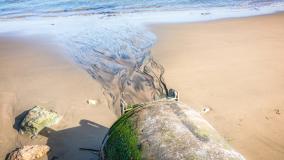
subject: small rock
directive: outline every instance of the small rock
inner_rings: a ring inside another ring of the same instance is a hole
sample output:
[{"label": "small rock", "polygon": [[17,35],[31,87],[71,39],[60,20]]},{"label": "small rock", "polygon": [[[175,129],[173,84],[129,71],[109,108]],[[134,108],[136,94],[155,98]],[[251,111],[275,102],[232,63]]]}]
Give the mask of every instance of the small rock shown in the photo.
[{"label": "small rock", "polygon": [[61,119],[61,117],[55,112],[51,110],[48,110],[44,108],[39,106],[35,106],[35,107],[28,111],[27,115],[25,117],[21,123],[20,128],[20,133],[25,134],[30,136],[34,136],[38,135],[39,132],[46,127],[49,127],[53,125],[58,123]]},{"label": "small rock", "polygon": [[179,99],[179,95],[177,91],[173,89],[169,89],[168,91],[168,95],[167,98],[171,98],[176,100],[177,102]]},{"label": "small rock", "polygon": [[28,145],[21,148],[17,149],[9,154],[8,159],[6,160],[35,160],[41,158],[45,155],[47,154],[47,153],[50,149],[50,147],[46,145]]},{"label": "small rock", "polygon": [[205,107],[202,109],[202,113],[204,113],[204,114],[212,110],[211,109],[210,107]]},{"label": "small rock", "polygon": [[95,100],[90,99],[86,101],[88,102],[87,103],[91,105],[96,105],[97,103],[97,101]]}]

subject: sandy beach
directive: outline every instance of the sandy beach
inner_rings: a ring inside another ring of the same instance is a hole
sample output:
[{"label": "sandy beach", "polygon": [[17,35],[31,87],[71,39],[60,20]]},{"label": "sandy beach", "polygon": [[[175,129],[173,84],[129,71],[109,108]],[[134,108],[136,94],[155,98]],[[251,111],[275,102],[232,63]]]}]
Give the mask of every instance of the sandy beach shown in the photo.
[{"label": "sandy beach", "polygon": [[[108,130],[121,112],[121,106],[126,108],[127,104],[142,103],[157,98],[164,97],[165,87],[161,82],[160,74],[165,70],[164,78],[168,88],[175,88],[179,93],[179,99],[200,113],[226,140],[237,151],[249,160],[279,160],[284,159],[284,54],[284,13],[263,16],[218,20],[207,22],[152,25],[148,27],[156,34],[158,41],[151,50],[155,37],[144,28],[143,24],[153,24],[153,20],[144,19],[138,15],[127,20],[126,16],[112,14],[98,18],[96,14],[92,15],[82,15],[78,11],[77,16],[67,16],[58,14],[58,18],[44,18],[8,20],[1,23],[0,52],[0,159],[5,159],[6,155],[18,147],[33,144],[47,144],[52,149],[44,159],[66,159],[70,160],[85,159],[99,159],[93,152],[83,151],[78,148],[99,149],[102,141]],[[47,128],[36,137],[31,139],[18,133],[17,126],[22,118],[23,113],[37,105],[50,109],[59,113],[63,118],[58,125]],[[196,12],[192,17],[206,16],[219,18],[217,13],[211,12]],[[136,62],[149,58],[145,65],[139,66]],[[96,101],[96,105],[86,103],[90,99]],[[150,56],[145,59],[150,49],[154,59]],[[196,128],[186,126],[191,133]],[[221,17],[230,17],[225,11]],[[27,36],[38,34],[44,37],[37,37]],[[123,25],[112,26],[116,21]],[[186,18],[183,21],[195,21]],[[135,17],[139,23],[134,24]],[[167,20],[155,22],[172,22]],[[251,10],[257,12],[256,8]],[[257,14],[246,14],[250,16]]]},{"label": "sandy beach", "polygon": [[152,30],[157,34],[158,41],[152,50],[152,54],[157,61],[165,67],[165,79],[168,86],[179,91],[180,96],[180,100],[194,107],[197,111],[201,111],[205,107],[212,109],[203,115],[221,134],[233,147],[248,159],[261,160],[280,159],[284,159],[284,115],[284,44],[284,14],[274,14],[276,15],[261,16],[255,17],[186,24],[165,24],[152,26]]},{"label": "sandy beach", "polygon": [[[0,155],[0,159],[4,159],[7,153],[18,147],[29,144],[48,144],[52,149],[46,158],[51,159],[55,158],[60,159],[82,159],[97,158],[93,153],[86,151],[79,151],[80,147],[92,148],[95,149],[99,147],[103,138],[111,124],[115,121],[116,117],[109,108],[99,84],[84,70],[77,65],[72,59],[59,52],[54,45],[47,42],[42,43],[35,39],[28,39],[0,37],[0,44],[0,118],[0,144],[1,148]],[[48,139],[43,135],[41,135],[32,140],[24,136],[19,135],[13,127],[18,116],[25,111],[36,105],[39,105],[57,112],[64,117],[60,123],[52,128]],[[96,105],[87,104],[87,99],[93,99],[97,101]]]}]

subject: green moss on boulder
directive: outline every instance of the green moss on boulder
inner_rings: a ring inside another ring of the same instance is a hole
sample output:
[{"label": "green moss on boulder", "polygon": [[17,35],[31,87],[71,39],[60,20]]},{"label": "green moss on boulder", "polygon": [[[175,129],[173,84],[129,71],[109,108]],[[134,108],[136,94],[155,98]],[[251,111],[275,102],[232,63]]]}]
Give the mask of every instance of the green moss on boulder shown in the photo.
[{"label": "green moss on boulder", "polygon": [[27,114],[23,120],[20,125],[20,133],[25,134],[29,136],[34,136],[38,135],[39,132],[46,127],[49,127],[59,122],[61,118],[57,113],[51,110],[48,110],[44,108],[39,106],[36,106],[29,110]]},{"label": "green moss on boulder", "polygon": [[110,160],[114,159],[121,160],[143,159],[148,160],[156,159],[171,160],[181,160],[179,159],[194,160],[244,160],[244,157],[240,154],[232,149],[228,144],[206,120],[197,112],[188,106],[174,100],[169,100],[165,99],[149,103],[129,106],[133,108],[127,112],[113,124],[109,131],[105,144],[103,147],[103,158]]},{"label": "green moss on boulder", "polygon": [[129,112],[125,114],[110,128],[109,135],[107,142],[104,149],[106,157],[106,159],[111,160],[119,160],[123,159],[128,160],[135,159],[140,160],[141,158],[141,149],[140,151],[138,136],[133,123],[130,117],[131,116],[133,112]]}]

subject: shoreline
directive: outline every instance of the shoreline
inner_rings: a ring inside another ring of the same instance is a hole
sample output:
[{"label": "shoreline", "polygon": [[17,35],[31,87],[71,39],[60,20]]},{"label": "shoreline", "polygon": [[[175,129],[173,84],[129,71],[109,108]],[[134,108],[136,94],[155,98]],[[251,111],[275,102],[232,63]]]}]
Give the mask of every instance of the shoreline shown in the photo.
[{"label": "shoreline", "polygon": [[[51,136],[53,140],[49,143],[54,146],[60,146],[57,141],[62,141],[65,137],[78,140],[81,135],[81,129],[85,133],[93,132],[91,127],[101,128],[101,130],[95,132],[100,134],[98,135],[86,135],[89,136],[95,136],[92,138],[96,139],[95,145],[99,145],[102,138],[116,118],[116,117],[109,109],[106,100],[105,95],[102,95],[101,87],[96,80],[95,80],[74,62],[73,63],[70,57],[65,57],[59,54],[49,53],[35,49],[35,53],[24,53],[21,55],[22,61],[17,60],[19,53],[14,55],[0,54],[0,60],[5,69],[0,70],[1,78],[4,79],[0,84],[0,104],[6,104],[0,108],[3,115],[4,114],[13,115],[9,117],[2,117],[10,123],[4,124],[0,124],[1,127],[8,128],[9,139],[14,142],[16,135],[15,131],[12,127],[13,118],[26,109],[35,105],[41,104],[53,109],[64,115],[66,118],[63,123],[55,128],[62,131],[60,131]],[[230,124],[225,124],[228,129],[223,128],[224,122],[222,122],[223,115],[218,113],[232,114],[232,112],[228,110],[224,112],[214,105],[210,103],[194,102],[194,97],[191,97],[191,88],[185,87],[189,91],[180,89],[179,87],[186,84],[186,82],[178,83],[177,79],[182,79],[187,76],[191,79],[192,75],[188,74],[184,75],[182,70],[176,69],[180,67],[168,66],[174,62],[179,63],[178,59],[184,64],[182,60],[186,59],[190,60],[191,58],[186,55],[179,56],[167,54],[168,58],[172,61],[168,61],[164,64],[163,56],[158,54],[161,41],[166,41],[172,38],[167,38],[168,35],[175,37],[179,34],[181,38],[188,34],[189,38],[193,34],[197,37],[199,33],[204,33],[200,36],[206,36],[206,34],[210,34],[210,27],[204,27],[204,30],[199,30],[198,28],[212,23],[217,24],[215,30],[220,26],[218,23],[228,23],[234,21],[251,21],[251,19],[271,19],[271,17],[279,16],[283,17],[283,13],[276,13],[278,14],[233,18],[229,18],[198,22],[166,23],[162,23],[146,26],[150,28],[154,28],[154,32],[158,34],[158,42],[154,47],[149,49],[153,52],[149,56],[153,56],[156,61],[157,62],[150,60],[150,65],[158,65],[159,67],[155,68],[150,68],[152,75],[143,75],[143,73],[138,72],[134,74],[127,74],[132,76],[127,80],[121,80],[120,78],[126,75],[117,75],[119,81],[113,81],[113,84],[121,84],[117,82],[122,82],[122,89],[128,80],[132,83],[127,91],[129,93],[124,97],[129,98],[129,101],[142,102],[152,97],[153,91],[151,87],[145,88],[155,76],[156,72],[161,73],[163,69],[159,68],[160,63],[163,65],[166,73],[165,80],[171,82],[166,84],[174,89],[177,85],[178,90],[181,94],[181,101],[193,106],[196,111],[201,111],[204,106],[209,106],[213,110],[204,116],[235,148],[249,158],[254,157],[251,155],[256,153],[252,146],[248,152],[246,146],[249,142],[241,144],[240,143],[245,141],[247,137],[236,137],[242,135],[239,126],[244,125],[248,115],[243,112],[238,114],[246,115],[243,117],[232,116],[234,120],[228,121],[234,125],[231,126],[232,131],[228,131],[230,127]],[[270,108],[264,112],[269,112],[268,117],[273,123],[279,121],[279,117],[275,116],[273,109]],[[96,106],[88,106],[85,101],[90,98],[99,99],[100,103]],[[165,45],[161,47],[165,50],[169,48],[175,53],[179,53],[179,51],[175,51],[177,42],[171,42],[171,45]],[[81,158],[85,156],[84,153],[79,152],[65,156],[74,158],[75,155]],[[17,137],[21,144],[29,143],[30,141],[21,137]],[[67,144],[67,150],[69,149],[75,151],[74,144]],[[176,76],[173,83],[169,78],[168,73],[172,74]],[[159,85],[159,80],[155,79],[154,89],[158,89]],[[206,90],[206,88],[197,85],[196,91],[197,89],[205,90],[209,93],[210,89]],[[34,141],[45,144],[46,138]],[[181,50],[185,50],[189,49],[188,46],[184,46],[179,48]],[[70,102],[69,97],[77,97],[75,101]],[[203,38],[200,43],[208,42],[208,38]],[[186,68],[191,63],[189,62],[184,65],[180,68]],[[208,57],[199,57],[194,54],[195,58],[208,59]],[[191,31],[191,26],[198,26],[193,28],[197,30],[196,32]],[[51,85],[56,84],[52,89],[44,85]],[[35,86],[29,85],[29,81],[35,82]],[[223,27],[225,34],[229,32],[226,27]],[[207,63],[198,64],[199,61],[196,61],[196,67]],[[6,72],[6,67],[10,65],[8,62],[13,63]],[[197,69],[208,69],[212,66],[206,66],[202,68]],[[12,41],[10,41],[11,46],[18,45]],[[278,149],[282,152],[281,145],[277,144]],[[185,43],[189,42],[187,38],[180,43]],[[16,107],[16,112],[14,109],[10,111],[9,107]],[[27,83],[27,86],[21,85],[22,81]],[[284,118],[280,116],[280,125]],[[235,135],[230,133],[235,131],[239,133]],[[249,128],[251,124],[247,124],[245,129]],[[55,69],[54,66],[59,66],[59,70]],[[65,152],[60,149],[55,152]],[[4,152],[0,154],[0,158],[3,157]],[[29,44],[25,44],[25,46],[33,45],[34,43]],[[47,78],[41,74],[48,74]],[[143,81],[143,85],[136,85]],[[16,87],[13,91],[9,87]],[[202,93],[195,93],[197,97]],[[139,90],[142,93],[135,95]],[[205,81],[210,82],[210,77]],[[114,98],[118,100],[120,95]],[[264,143],[272,143],[273,140]],[[29,48],[23,52],[28,51],[32,48]],[[121,94],[119,89],[116,93]],[[56,96],[52,94],[59,92]],[[229,40],[229,44],[234,42]],[[134,72],[135,68],[129,72]],[[62,92],[62,88],[67,91]],[[236,131],[232,127],[237,127]],[[73,137],[74,132],[77,137]],[[16,140],[14,144],[19,144]],[[277,154],[274,158],[279,158]],[[257,155],[260,156],[269,156],[267,155]],[[208,44],[203,44],[200,46],[204,46]],[[53,79],[50,82],[48,78]],[[264,157],[255,157],[261,159]],[[4,52],[1,48],[0,52]],[[20,69],[24,69],[24,71],[20,71]],[[281,107],[279,111],[283,111]],[[280,158],[284,157],[280,154]],[[94,96],[94,91],[97,94]],[[139,94],[143,95],[140,98]],[[67,113],[63,110],[68,110]],[[182,29],[178,30],[180,26]],[[195,53],[199,52],[197,49]],[[185,98],[187,95],[189,99]],[[201,98],[208,98],[205,96]],[[72,105],[71,109],[68,107]],[[108,114],[110,117],[104,115]],[[264,137],[257,137],[260,139]],[[270,151],[273,152],[275,148]],[[145,63],[141,66],[144,67]],[[171,26],[174,26],[172,30]],[[62,86],[59,84],[65,84]],[[97,93],[98,89],[100,93]],[[227,120],[230,118],[224,118]],[[88,141],[86,139],[82,141]],[[79,141],[74,143],[80,143]],[[53,155],[58,153],[52,153]],[[209,47],[214,47],[213,45]],[[237,112],[238,110],[233,110]]]},{"label": "shoreline", "polygon": [[[210,108],[210,112],[203,115],[233,147],[249,159],[280,159],[284,157],[283,152],[281,134],[284,129],[281,125],[284,121],[281,111],[284,110],[283,93],[284,86],[281,76],[284,72],[281,62],[284,58],[281,54],[284,48],[279,44],[284,41],[284,28],[283,13],[276,14],[250,17],[225,19],[204,22],[190,23],[166,24],[150,25],[150,29],[158,36],[158,43],[150,50],[155,60],[164,66],[165,70],[164,77],[167,85],[179,91],[181,100],[192,107],[196,110],[201,112],[204,107]],[[280,114],[274,110],[280,111]]]},{"label": "shoreline", "polygon": [[158,23],[153,22],[149,23],[145,23],[146,28],[152,32],[155,33],[155,31],[153,31],[153,28],[156,28],[160,26],[171,25],[181,25],[198,24],[206,24],[212,22],[218,22],[234,20],[242,20],[261,17],[269,17],[279,15],[283,15],[284,13],[284,11],[275,11],[277,12],[270,13],[266,13],[254,15],[241,16],[237,17],[230,17],[220,18],[204,20],[196,21],[189,21],[185,20],[176,22],[175,21],[171,22],[156,22]]}]

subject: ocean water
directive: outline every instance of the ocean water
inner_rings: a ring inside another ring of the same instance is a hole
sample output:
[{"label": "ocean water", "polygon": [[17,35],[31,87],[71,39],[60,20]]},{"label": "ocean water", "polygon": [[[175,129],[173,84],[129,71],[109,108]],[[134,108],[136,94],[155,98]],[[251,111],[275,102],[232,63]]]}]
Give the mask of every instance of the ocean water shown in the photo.
[{"label": "ocean water", "polygon": [[75,15],[98,14],[106,14],[129,13],[155,11],[187,10],[194,10],[216,8],[247,9],[257,9],[265,6],[274,7],[278,7],[283,5],[283,0],[55,0],[0,0],[0,14],[1,18],[29,17],[34,16],[64,16]]},{"label": "ocean water", "polygon": [[[150,100],[158,89],[153,82],[154,77],[146,74],[141,69],[143,62],[151,60],[150,52],[152,47],[156,40],[156,36],[148,30],[147,24],[160,23],[186,22],[205,21],[223,18],[252,16],[284,11],[284,0],[55,0],[0,0],[0,35],[2,34],[25,37],[36,36],[45,36],[51,41],[64,48],[67,54],[73,57],[76,62],[82,67],[95,79],[101,83],[110,99],[109,104],[112,106],[118,107],[121,100],[125,100],[129,103],[136,103],[140,101]],[[140,98],[142,94],[150,91],[154,93],[151,96]],[[160,75],[164,69],[158,67]]]}]

